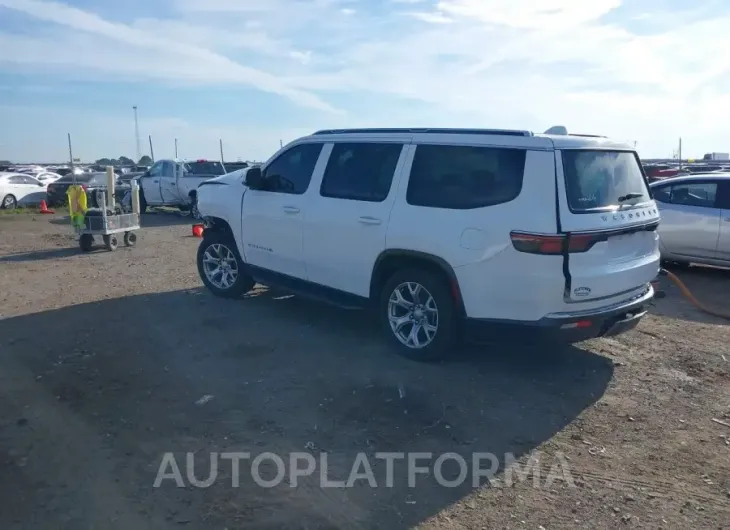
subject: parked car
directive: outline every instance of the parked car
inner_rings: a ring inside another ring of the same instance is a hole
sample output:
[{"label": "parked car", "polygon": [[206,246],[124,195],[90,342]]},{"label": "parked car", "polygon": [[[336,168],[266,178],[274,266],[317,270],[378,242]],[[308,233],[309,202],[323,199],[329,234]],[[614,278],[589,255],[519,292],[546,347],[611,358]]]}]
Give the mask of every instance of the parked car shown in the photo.
[{"label": "parked car", "polygon": [[19,206],[29,206],[39,204],[41,200],[45,198],[45,185],[31,176],[20,173],[0,173],[0,206],[4,209],[14,209]]},{"label": "parked car", "polygon": [[232,174],[204,182],[198,188],[198,207],[207,224],[197,257],[198,270],[206,287],[220,297],[238,297],[259,282],[350,308],[374,308],[391,343],[403,355],[424,361],[446,356],[462,325],[526,331],[571,342],[621,333],[637,326],[654,294],[651,283],[660,270],[657,229],[659,215],[633,148],[598,137],[569,135],[563,126],[544,134],[521,131],[454,129],[361,129],[320,131],[285,146],[263,165],[244,169],[245,177]]},{"label": "parked car", "polygon": [[661,223],[659,228],[661,256],[663,260],[680,264],[696,263],[700,264],[724,266],[730,265],[730,173],[710,173],[671,178],[651,184],[652,193],[661,213]]},{"label": "parked car", "polygon": [[58,180],[62,177],[61,175],[56,173],[47,171],[43,171],[35,175],[34,177],[45,185],[47,185]]},{"label": "parked car", "polygon": [[[47,190],[47,202],[49,206],[55,206],[64,205],[68,202],[66,194],[69,187],[75,183],[80,185],[86,190],[87,198],[87,203],[89,207],[96,208],[105,203],[105,191],[107,187],[107,178],[106,173],[101,172],[83,173],[79,175],[70,174],[63,177],[48,185]],[[122,198],[128,189],[130,189],[129,181],[125,181],[117,177],[115,184],[116,203],[121,203]]]},{"label": "parked car", "polygon": [[140,189],[140,209],[144,213],[148,206],[171,206],[192,211],[193,217],[198,218],[197,202],[196,198],[198,185],[204,181],[226,174],[224,167],[220,162],[204,160],[170,160],[158,160],[144,173],[139,177]]}]

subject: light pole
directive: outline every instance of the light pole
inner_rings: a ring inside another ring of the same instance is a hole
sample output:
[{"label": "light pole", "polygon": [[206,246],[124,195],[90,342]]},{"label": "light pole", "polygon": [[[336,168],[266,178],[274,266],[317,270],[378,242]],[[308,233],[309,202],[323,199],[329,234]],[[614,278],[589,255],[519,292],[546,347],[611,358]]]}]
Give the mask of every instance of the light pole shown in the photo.
[{"label": "light pole", "polygon": [[133,106],[135,126],[135,130],[136,152],[136,162],[138,163],[141,158],[141,147],[140,140],[138,123],[137,106]]}]

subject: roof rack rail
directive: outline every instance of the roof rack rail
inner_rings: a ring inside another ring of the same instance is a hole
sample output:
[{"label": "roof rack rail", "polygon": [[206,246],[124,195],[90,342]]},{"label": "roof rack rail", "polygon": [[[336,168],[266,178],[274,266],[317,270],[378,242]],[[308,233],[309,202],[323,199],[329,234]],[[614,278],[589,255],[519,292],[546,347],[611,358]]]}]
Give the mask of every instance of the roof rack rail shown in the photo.
[{"label": "roof rack rail", "polygon": [[354,128],[350,129],[328,129],[316,131],[313,135],[323,135],[349,133],[361,134],[370,133],[378,134],[383,133],[410,133],[414,134],[419,133],[448,134],[484,134],[514,136],[532,136],[533,132],[520,130],[486,129],[471,129],[467,128],[463,129],[455,128]]},{"label": "roof rack rail", "polygon": [[606,136],[602,135],[586,134],[570,133],[569,136],[583,137],[594,138],[607,138]]}]

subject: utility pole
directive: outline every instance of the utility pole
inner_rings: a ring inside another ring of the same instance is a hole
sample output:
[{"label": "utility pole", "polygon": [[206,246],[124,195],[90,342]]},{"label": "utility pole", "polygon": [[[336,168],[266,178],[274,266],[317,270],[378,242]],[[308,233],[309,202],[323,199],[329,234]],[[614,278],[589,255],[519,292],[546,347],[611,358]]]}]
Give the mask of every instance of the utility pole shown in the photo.
[{"label": "utility pole", "polygon": [[175,157],[177,160],[178,156],[178,141],[176,137],[174,141],[175,145]]},{"label": "utility pole", "polygon": [[681,172],[682,168],[682,139],[680,136],[679,141],[679,149],[678,153],[679,161],[679,169]]},{"label": "utility pole", "polygon": [[137,106],[133,106],[135,127],[136,154],[137,160],[138,163],[142,156],[141,151],[141,145],[139,131],[138,121]]},{"label": "utility pole", "polygon": [[280,138],[280,148],[283,148],[283,142]]},{"label": "utility pole", "polygon": [[69,159],[71,166],[72,170],[74,164],[73,157],[71,139],[70,133],[67,133],[68,145],[69,155]]},{"label": "utility pole", "polygon": [[220,158],[222,164],[224,162],[224,158],[223,149],[222,139],[219,139]]},{"label": "utility pole", "polygon": [[71,136],[70,133],[67,133],[69,156],[71,170],[72,178],[72,182],[75,186],[76,182],[76,175],[74,166],[74,162],[72,150]]},{"label": "utility pole", "polygon": [[155,160],[154,154],[151,136],[152,135],[148,136],[150,149],[150,153],[153,164]]}]

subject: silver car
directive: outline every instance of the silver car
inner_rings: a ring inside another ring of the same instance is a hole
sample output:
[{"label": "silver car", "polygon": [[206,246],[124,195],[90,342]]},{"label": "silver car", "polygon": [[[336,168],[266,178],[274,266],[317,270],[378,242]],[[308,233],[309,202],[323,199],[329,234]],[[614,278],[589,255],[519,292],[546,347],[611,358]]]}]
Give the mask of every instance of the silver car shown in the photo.
[{"label": "silver car", "polygon": [[653,196],[660,210],[661,218],[659,229],[661,255],[664,261],[688,264],[693,263],[722,266],[730,266],[730,173],[706,173],[670,178],[654,182],[650,185]]}]

